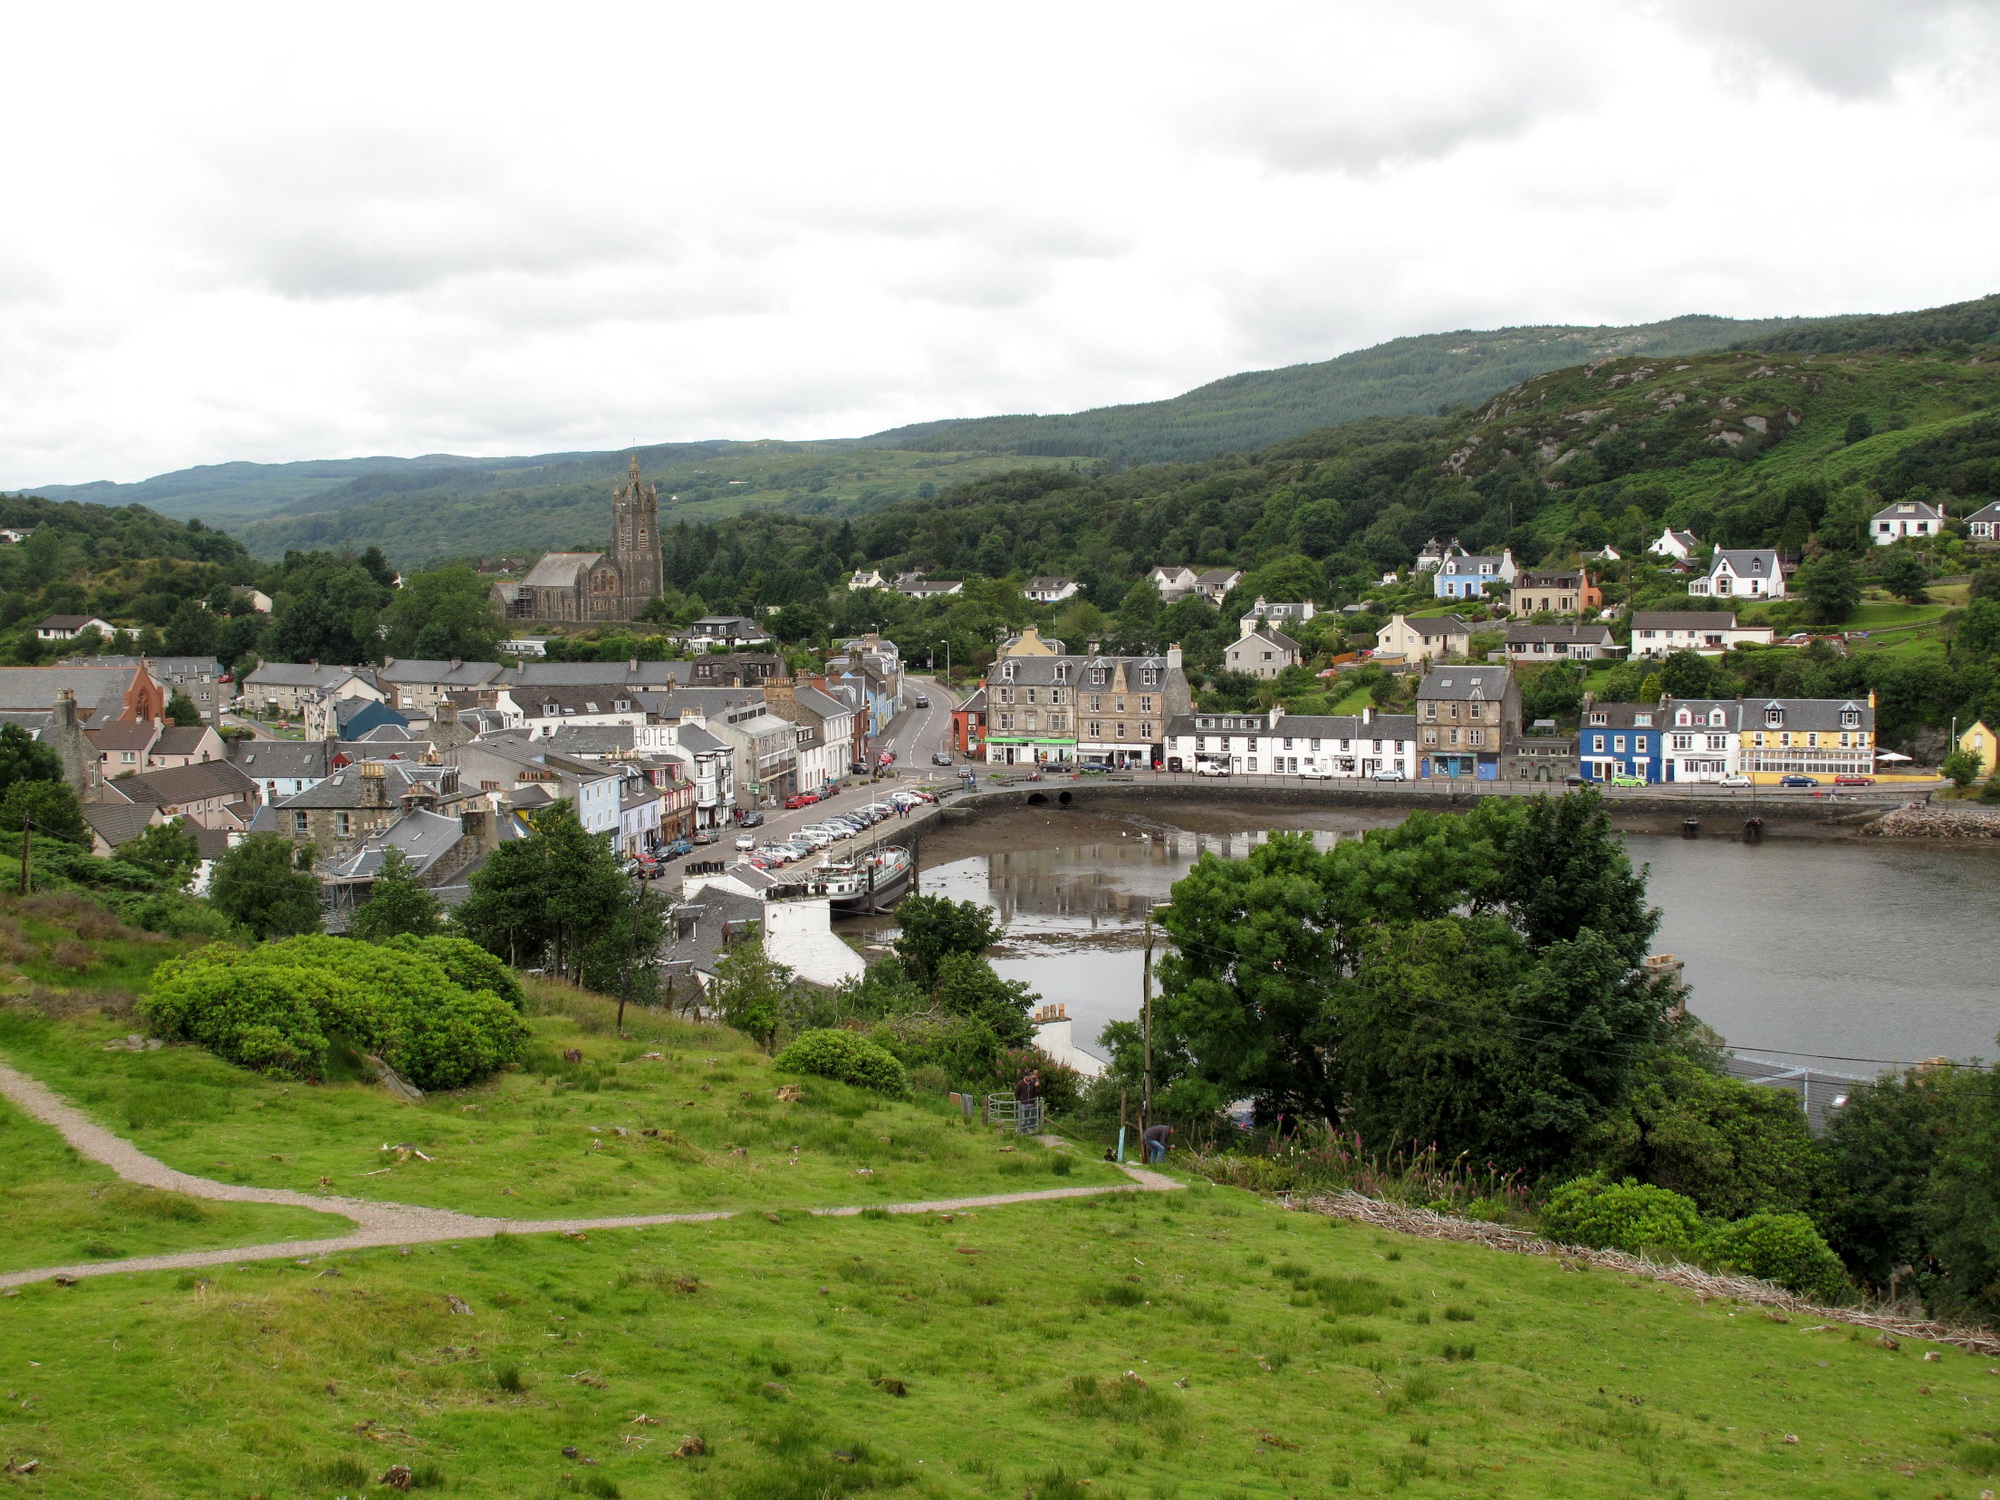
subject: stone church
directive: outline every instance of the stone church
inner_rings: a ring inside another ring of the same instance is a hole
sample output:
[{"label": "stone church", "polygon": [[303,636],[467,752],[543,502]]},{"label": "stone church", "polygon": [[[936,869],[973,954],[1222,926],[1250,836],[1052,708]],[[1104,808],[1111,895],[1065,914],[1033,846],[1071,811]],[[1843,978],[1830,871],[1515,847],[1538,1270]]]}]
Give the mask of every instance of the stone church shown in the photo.
[{"label": "stone church", "polygon": [[633,454],[626,482],[614,489],[612,552],[551,552],[543,555],[522,581],[495,583],[491,596],[496,607],[506,619],[555,623],[632,621],[640,618],[649,603],[661,594],[663,575],[655,485],[642,479],[637,453]]}]

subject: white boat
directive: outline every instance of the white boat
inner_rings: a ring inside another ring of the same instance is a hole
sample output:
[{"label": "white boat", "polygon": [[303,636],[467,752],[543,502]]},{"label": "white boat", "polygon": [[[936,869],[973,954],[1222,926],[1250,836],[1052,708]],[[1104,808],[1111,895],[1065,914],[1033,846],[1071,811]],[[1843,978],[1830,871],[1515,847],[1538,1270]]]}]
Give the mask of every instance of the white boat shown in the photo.
[{"label": "white boat", "polygon": [[811,883],[829,898],[834,913],[874,913],[889,910],[908,890],[916,868],[910,852],[900,845],[877,845],[825,861],[810,874]]}]

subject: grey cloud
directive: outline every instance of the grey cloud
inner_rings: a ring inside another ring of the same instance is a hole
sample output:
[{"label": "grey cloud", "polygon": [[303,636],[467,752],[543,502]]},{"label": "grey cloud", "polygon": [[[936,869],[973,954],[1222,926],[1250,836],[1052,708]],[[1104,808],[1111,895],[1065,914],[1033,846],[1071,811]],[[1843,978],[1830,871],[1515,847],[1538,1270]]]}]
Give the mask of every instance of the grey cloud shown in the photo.
[{"label": "grey cloud", "polygon": [[1752,86],[1776,72],[1838,98],[1859,99],[1887,93],[1901,73],[1913,67],[1948,66],[1965,61],[1968,51],[1990,58],[2000,38],[2000,0],[1742,0],[1666,0],[1661,11],[1678,29],[1715,54],[1726,76]]}]

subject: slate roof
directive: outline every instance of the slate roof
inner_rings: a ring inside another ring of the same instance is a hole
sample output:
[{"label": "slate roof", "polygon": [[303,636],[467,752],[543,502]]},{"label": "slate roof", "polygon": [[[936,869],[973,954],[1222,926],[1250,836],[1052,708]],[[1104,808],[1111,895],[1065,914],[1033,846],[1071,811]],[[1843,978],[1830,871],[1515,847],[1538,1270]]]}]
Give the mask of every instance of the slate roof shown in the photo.
[{"label": "slate roof", "polygon": [[1584,574],[1580,570],[1537,570],[1518,573],[1513,585],[1516,588],[1581,588]]},{"label": "slate roof", "polygon": [[[362,790],[363,777],[357,764],[335,770],[316,784],[280,802],[279,806],[285,810],[334,809],[358,809],[365,805]],[[443,769],[422,767],[410,762],[384,760],[383,802],[391,807],[413,787],[433,779],[420,773]]]},{"label": "slate roof", "polygon": [[1471,624],[1455,614],[1441,616],[1417,617],[1405,616],[1403,623],[1414,630],[1420,638],[1428,640],[1447,636],[1470,635]]},{"label": "slate roof", "polygon": [[605,755],[630,751],[633,747],[636,734],[635,726],[626,725],[564,725],[539,742],[557,753],[571,755]]},{"label": "slate roof", "polygon": [[68,657],[57,664],[64,666],[136,667],[145,666],[159,679],[197,677],[204,674],[219,678],[223,670],[219,661],[211,656],[143,656],[124,654],[103,654],[92,657]]},{"label": "slate roof", "polygon": [[[1601,728],[1660,730],[1671,726],[1672,710],[1653,704],[1631,703],[1591,703],[1583,709],[1581,727],[1585,729]],[[1637,715],[1647,715],[1651,721],[1641,726],[1635,722]],[[1601,723],[1597,718],[1598,714],[1604,716]]]},{"label": "slate roof", "polygon": [[668,918],[675,936],[661,949],[664,970],[668,976],[685,978],[695,971],[712,974],[724,946],[726,933],[731,936],[764,919],[764,903],[756,898],[708,887],[697,892],[694,898],[677,904]]},{"label": "slate roof", "polygon": [[1177,715],[1167,723],[1167,736],[1188,736],[1198,734],[1247,734],[1312,739],[1376,739],[1413,741],[1417,738],[1415,715],[1378,714],[1366,722],[1358,715],[1282,715],[1274,729],[1266,716],[1254,714],[1205,713]]},{"label": "slate roof", "polygon": [[511,693],[515,704],[526,716],[539,718],[564,715],[626,713],[641,711],[632,689],[621,685],[567,686],[544,684],[531,687],[517,686]]},{"label": "slate roof", "polygon": [[222,797],[232,800],[254,797],[256,786],[238,769],[225,760],[175,767],[163,768],[110,782],[106,789],[132,802],[165,806]]},{"label": "slate roof", "polygon": [[1032,577],[1025,586],[1026,593],[1059,591],[1073,583],[1074,579],[1062,576]]},{"label": "slate roof", "polygon": [[688,663],[643,661],[589,662],[571,663],[529,660],[524,662],[505,679],[515,687],[568,686],[671,686],[675,680],[672,668],[686,668]]},{"label": "slate roof", "polygon": [[455,846],[464,835],[461,820],[421,808],[402,815],[384,829],[369,834],[355,853],[332,868],[329,875],[338,879],[366,879],[378,874],[389,847],[400,848],[420,876]]},{"label": "slate roof", "polygon": [[[1875,726],[1875,711],[1865,697],[1845,699],[1774,699],[1744,698],[1743,703],[1743,729],[1762,730],[1774,727],[1766,724],[1767,711],[1775,708],[1783,712],[1783,722],[1774,728],[1784,731],[1872,731]],[[1859,711],[1859,723],[1843,725],[1841,719],[1843,713]]]},{"label": "slate roof", "polygon": [[1505,643],[1509,646],[1539,642],[1554,644],[1581,644],[1607,648],[1616,644],[1610,628],[1601,624],[1546,624],[1512,623],[1505,628]]},{"label": "slate roof", "polygon": [[340,681],[355,669],[339,665],[275,662],[262,662],[243,679],[244,687],[263,686],[325,689]]},{"label": "slate roof", "polygon": [[1990,503],[1971,513],[1965,518],[1967,522],[2000,523],[2000,500]]},{"label": "slate roof", "polygon": [[1665,630],[1717,629],[1729,630],[1736,628],[1736,617],[1733,611],[1646,611],[1633,613],[1632,624],[1634,630],[1646,629]]},{"label": "slate roof", "polygon": [[316,778],[327,775],[329,756],[326,743],[322,741],[304,741],[251,740],[232,742],[228,760],[249,776],[272,780]]},{"label": "slate roof", "polygon": [[1712,558],[1709,571],[1711,575],[1720,572],[1725,566],[1738,577],[1760,577],[1768,579],[1779,577],[1781,572],[1778,556],[1774,549],[1719,549]]},{"label": "slate roof", "polygon": [[0,710],[34,712],[50,710],[61,690],[73,692],[80,719],[108,710],[113,719],[123,712],[122,699],[132,684],[137,668],[97,667],[0,667]]},{"label": "slate roof", "polygon": [[1279,649],[1303,656],[1303,647],[1283,632],[1273,627],[1266,627],[1239,637],[1237,641],[1230,643],[1231,648],[1237,648],[1249,640],[1260,640]]},{"label": "slate roof", "polygon": [[1496,666],[1451,666],[1432,670],[1423,678],[1418,691],[1418,698],[1442,701],[1499,701],[1504,695],[1511,675],[1508,668]]},{"label": "slate roof", "polygon": [[1906,500],[1893,502],[1872,515],[1871,520],[1923,519],[1928,520],[1941,520],[1945,517],[1942,509],[1927,502]]},{"label": "slate roof", "polygon": [[157,740],[152,747],[153,753],[161,755],[193,755],[198,751],[204,738],[211,732],[203,726],[170,726],[161,729]]},{"label": "slate roof", "polygon": [[150,824],[156,808],[150,803],[104,802],[85,804],[82,809],[83,816],[97,834],[114,849],[140,836]]},{"label": "slate roof", "polygon": [[35,627],[41,630],[72,630],[79,631],[86,626],[109,623],[94,615],[57,614],[48,616]]},{"label": "slate roof", "polygon": [[156,736],[164,740],[164,733],[153,724],[145,721],[115,721],[99,727],[86,730],[87,737],[100,753],[123,751],[138,751],[152,748]]},{"label": "slate roof", "polygon": [[450,689],[480,687],[495,681],[506,669],[498,662],[456,661],[440,659],[392,659],[376,671],[377,678],[382,683],[437,685]]},{"label": "slate roof", "polygon": [[593,566],[605,556],[600,553],[552,552],[543,555],[520,582],[520,586],[561,588],[573,587],[578,573]]},{"label": "slate roof", "polygon": [[705,754],[727,751],[728,747],[724,742],[701,727],[694,725],[683,725],[678,730],[676,738],[680,749],[692,754]]}]

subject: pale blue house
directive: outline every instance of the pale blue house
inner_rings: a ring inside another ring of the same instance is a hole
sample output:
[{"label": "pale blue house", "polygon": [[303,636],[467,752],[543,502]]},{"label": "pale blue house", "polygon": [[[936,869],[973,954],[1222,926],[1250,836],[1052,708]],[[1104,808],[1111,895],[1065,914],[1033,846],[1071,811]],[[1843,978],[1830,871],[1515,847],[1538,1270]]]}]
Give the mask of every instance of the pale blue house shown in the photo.
[{"label": "pale blue house", "polygon": [[1518,571],[1509,548],[1496,555],[1460,555],[1443,557],[1433,574],[1435,595],[1440,598],[1463,599],[1482,597],[1495,588],[1503,590],[1511,587]]}]

